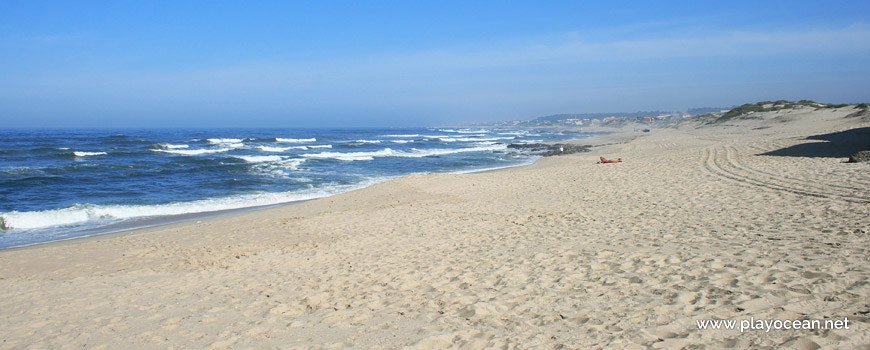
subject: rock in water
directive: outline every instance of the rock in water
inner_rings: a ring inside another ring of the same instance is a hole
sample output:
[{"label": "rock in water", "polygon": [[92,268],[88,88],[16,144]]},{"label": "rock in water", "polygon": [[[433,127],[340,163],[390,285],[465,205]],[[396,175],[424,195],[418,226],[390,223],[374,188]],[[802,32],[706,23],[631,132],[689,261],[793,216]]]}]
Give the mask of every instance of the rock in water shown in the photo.
[{"label": "rock in water", "polygon": [[531,144],[511,144],[507,146],[508,148],[525,150],[529,152],[547,157],[548,156],[563,155],[581,152],[589,152],[591,146],[587,145],[561,144],[551,144],[533,143]]}]

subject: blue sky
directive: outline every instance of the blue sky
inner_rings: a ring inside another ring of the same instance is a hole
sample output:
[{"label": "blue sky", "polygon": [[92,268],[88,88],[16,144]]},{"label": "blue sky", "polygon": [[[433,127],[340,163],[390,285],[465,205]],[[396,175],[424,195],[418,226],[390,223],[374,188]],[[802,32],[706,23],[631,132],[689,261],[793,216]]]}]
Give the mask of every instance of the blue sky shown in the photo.
[{"label": "blue sky", "polygon": [[106,1],[1,1],[0,16],[0,126],[47,127],[253,126],[257,127],[414,126],[446,125],[462,122],[525,119],[556,113],[605,112],[649,110],[683,111],[691,107],[726,106],[773,99],[811,99],[826,103],[870,102],[870,1],[707,1],[518,2],[325,2],[258,1],[254,2]]}]

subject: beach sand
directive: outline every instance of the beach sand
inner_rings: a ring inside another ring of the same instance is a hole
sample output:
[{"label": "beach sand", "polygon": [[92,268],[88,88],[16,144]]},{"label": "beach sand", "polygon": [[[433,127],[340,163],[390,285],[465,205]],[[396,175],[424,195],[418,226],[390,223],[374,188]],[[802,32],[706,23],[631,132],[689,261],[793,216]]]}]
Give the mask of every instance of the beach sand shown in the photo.
[{"label": "beach sand", "polygon": [[[541,159],[533,165],[477,174],[413,175],[344,194],[298,204],[97,237],[0,252],[0,348],[177,349],[204,348],[266,349],[321,348],[509,349],[664,348],[723,349],[764,348],[870,348],[870,163],[842,163],[853,148],[866,146],[868,121],[845,117],[855,109],[804,109],[755,115],[753,119],[697,128],[693,125],[632,135],[612,136],[591,152]],[[697,321],[710,319],[749,320],[849,320],[849,330],[747,330],[699,329]],[[624,159],[620,164],[595,164],[599,156]]]}]

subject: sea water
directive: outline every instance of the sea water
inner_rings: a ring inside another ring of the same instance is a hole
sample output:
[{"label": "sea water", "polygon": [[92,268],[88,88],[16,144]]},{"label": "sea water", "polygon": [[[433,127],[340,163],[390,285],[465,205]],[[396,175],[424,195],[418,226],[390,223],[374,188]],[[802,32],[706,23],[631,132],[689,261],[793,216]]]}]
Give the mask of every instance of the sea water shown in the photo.
[{"label": "sea water", "polygon": [[536,156],[506,148],[509,143],[546,142],[585,137],[590,135],[542,131],[439,128],[414,129],[17,129],[0,130],[0,249],[85,236],[108,231],[99,228],[141,226],[161,218],[272,205],[329,196],[409,174],[469,172],[529,164]]}]

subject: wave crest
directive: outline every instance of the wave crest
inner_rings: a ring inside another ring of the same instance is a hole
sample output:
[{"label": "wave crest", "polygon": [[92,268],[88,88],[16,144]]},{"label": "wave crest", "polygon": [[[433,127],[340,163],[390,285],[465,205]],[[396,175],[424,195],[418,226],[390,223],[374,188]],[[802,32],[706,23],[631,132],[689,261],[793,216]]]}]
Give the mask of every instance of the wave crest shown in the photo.
[{"label": "wave crest", "polygon": [[282,160],[282,156],[235,156],[235,158],[241,159],[245,161],[250,163],[273,162],[277,162]]},{"label": "wave crest", "polygon": [[107,155],[107,153],[105,152],[87,152],[77,151],[72,153],[77,157],[100,156],[98,155]]},{"label": "wave crest", "polygon": [[299,146],[281,147],[259,146],[258,149],[265,152],[282,152],[293,149],[302,150],[308,150],[309,146]]},{"label": "wave crest", "polygon": [[395,151],[390,148],[385,148],[381,151],[365,152],[349,152],[345,153],[339,152],[324,152],[313,154],[303,154],[302,156],[306,158],[321,159],[333,159],[345,161],[370,161],[377,157],[394,157],[417,158],[469,152],[481,152],[505,150],[507,146],[503,144],[495,144],[491,145],[482,145],[479,147],[457,148],[451,149],[429,149],[421,150],[413,148],[409,151]]},{"label": "wave crest", "polygon": [[299,143],[316,142],[316,138],[297,139],[293,138],[275,138],[276,143],[277,142],[284,143]]},{"label": "wave crest", "polygon": [[152,151],[173,154],[178,155],[193,156],[209,154],[226,152],[232,150],[229,148],[222,148],[218,149],[152,149]]}]

